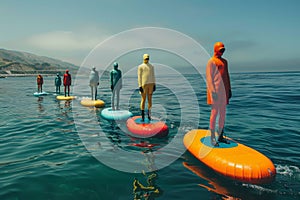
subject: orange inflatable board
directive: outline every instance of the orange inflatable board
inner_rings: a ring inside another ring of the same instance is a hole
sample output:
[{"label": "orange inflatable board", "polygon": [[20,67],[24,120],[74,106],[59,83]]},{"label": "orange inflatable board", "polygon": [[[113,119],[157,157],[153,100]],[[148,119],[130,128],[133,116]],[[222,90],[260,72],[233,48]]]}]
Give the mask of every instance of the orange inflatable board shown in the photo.
[{"label": "orange inflatable board", "polygon": [[198,129],[188,132],[184,137],[183,142],[188,151],[193,154],[196,158],[217,172],[223,175],[239,181],[247,182],[256,184],[269,182],[272,181],[276,173],[276,169],[274,165],[271,160],[261,153],[249,147],[239,143],[229,138],[227,138],[231,144],[219,143],[219,147],[212,146],[210,142],[210,136],[211,134],[209,130]]}]

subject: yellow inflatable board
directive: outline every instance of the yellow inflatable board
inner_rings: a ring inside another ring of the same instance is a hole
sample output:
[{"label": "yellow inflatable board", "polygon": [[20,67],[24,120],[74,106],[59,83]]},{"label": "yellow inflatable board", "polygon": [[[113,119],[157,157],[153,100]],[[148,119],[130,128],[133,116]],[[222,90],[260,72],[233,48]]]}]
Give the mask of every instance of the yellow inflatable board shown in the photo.
[{"label": "yellow inflatable board", "polygon": [[75,96],[56,96],[56,99],[59,100],[72,100],[76,98]]},{"label": "yellow inflatable board", "polygon": [[197,129],[199,130],[193,130],[187,133],[184,137],[183,142],[188,151],[192,153],[197,159],[201,161],[209,167],[221,174],[236,180],[252,183],[263,183],[271,181],[275,176],[276,170],[271,160],[261,153],[249,147],[239,143],[229,138],[227,138],[231,144],[219,143],[219,147],[212,146],[210,140],[210,136],[211,134],[209,130]]},{"label": "yellow inflatable board", "polygon": [[84,99],[80,101],[82,102],[80,103],[84,106],[91,107],[98,107],[96,108],[104,107],[105,103],[104,101],[100,100]]}]

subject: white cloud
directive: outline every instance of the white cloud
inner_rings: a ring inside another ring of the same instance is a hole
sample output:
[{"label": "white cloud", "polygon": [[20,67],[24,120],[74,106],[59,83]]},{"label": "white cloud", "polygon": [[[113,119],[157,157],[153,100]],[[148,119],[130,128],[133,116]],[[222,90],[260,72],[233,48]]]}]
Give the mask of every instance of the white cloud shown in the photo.
[{"label": "white cloud", "polygon": [[98,33],[91,33],[80,31],[82,32],[62,31],[53,31],[51,32],[50,32],[34,35],[24,40],[24,45],[36,49],[56,51],[71,51],[86,50],[90,50],[92,49],[100,42],[106,37]]},{"label": "white cloud", "polygon": [[[133,29],[118,33],[110,34],[105,30],[97,28],[97,26],[86,26],[76,30],[70,31],[54,31],[37,34],[22,39],[18,41],[9,42],[6,46],[17,47],[17,50],[29,51],[38,55],[44,55],[73,63],[78,65],[83,64],[86,66],[98,65],[105,66],[117,58],[132,52],[139,50],[142,52],[147,51],[150,49],[156,49],[163,50],[167,52],[175,54],[183,60],[185,59],[195,66],[204,65],[200,63],[206,63],[208,58],[208,54],[196,41],[181,33],[169,29],[149,27]],[[135,62],[140,62],[141,54],[134,58]],[[160,58],[161,60],[171,64],[172,60],[165,58],[166,59]],[[160,57],[160,51],[153,57],[154,59]],[[133,62],[130,56],[129,57],[130,62]]]},{"label": "white cloud", "polygon": [[33,53],[37,55],[41,55],[59,59],[78,65],[80,65],[83,60],[93,48],[106,39],[111,35],[106,30],[98,28],[96,25],[86,25],[88,26],[78,28],[71,31],[61,30],[55,30],[48,32],[36,33],[29,36],[22,37],[2,42],[0,45],[3,48]]}]

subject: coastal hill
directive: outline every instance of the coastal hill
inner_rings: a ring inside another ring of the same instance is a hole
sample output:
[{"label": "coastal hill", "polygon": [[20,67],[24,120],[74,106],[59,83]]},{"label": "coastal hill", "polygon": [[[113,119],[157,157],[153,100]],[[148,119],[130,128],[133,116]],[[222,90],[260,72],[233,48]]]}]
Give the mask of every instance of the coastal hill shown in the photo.
[{"label": "coastal hill", "polygon": [[7,76],[15,76],[30,75],[34,75],[40,73],[45,75],[50,74],[55,74],[58,72],[64,72],[64,70],[68,69],[73,71],[77,71],[78,66],[62,61],[44,56],[40,56],[33,54],[25,52],[9,50],[4,49],[0,49],[0,76],[4,77]]}]

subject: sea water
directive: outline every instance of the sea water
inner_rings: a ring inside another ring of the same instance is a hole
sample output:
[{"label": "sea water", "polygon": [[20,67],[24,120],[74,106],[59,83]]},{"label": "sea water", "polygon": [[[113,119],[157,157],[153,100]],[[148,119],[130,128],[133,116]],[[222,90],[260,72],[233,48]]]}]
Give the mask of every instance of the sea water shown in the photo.
[{"label": "sea water", "polygon": [[[196,128],[208,129],[210,109],[206,104],[206,89],[204,80],[198,75],[184,75],[186,82],[179,83],[176,75],[158,77],[157,90],[153,95],[153,108],[152,115],[162,119],[169,127],[169,137],[160,139],[136,139],[126,129],[126,122],[108,122],[100,117],[102,108],[87,108],[80,105],[80,100],[90,96],[89,85],[83,84],[86,77],[77,75],[75,84],[71,86],[73,95],[78,97],[72,101],[59,101],[55,99],[54,77],[44,77],[44,91],[51,93],[42,97],[36,97],[32,94],[37,90],[34,77],[10,77],[0,80],[0,199],[102,199],[119,199],[129,200],[139,196],[145,200],[148,194],[154,199],[283,199],[300,199],[300,114],[300,72],[279,73],[231,73],[231,80],[233,96],[227,108],[226,135],[261,152],[271,159],[276,166],[277,174],[276,179],[269,184],[255,185],[231,180],[214,172],[199,161],[183,148],[181,140],[184,133]],[[135,115],[140,115],[139,107],[140,97],[137,88],[136,77],[129,77],[123,79],[124,86],[121,92],[121,108],[130,110]],[[106,102],[106,107],[109,107],[111,94],[108,77],[102,76],[97,96]],[[155,175],[153,184],[158,191],[154,196],[152,192],[143,191],[134,194],[134,179],[147,188],[147,177]],[[138,147],[134,144],[142,144],[146,142],[150,147]],[[161,80],[165,78],[167,83]]]}]

